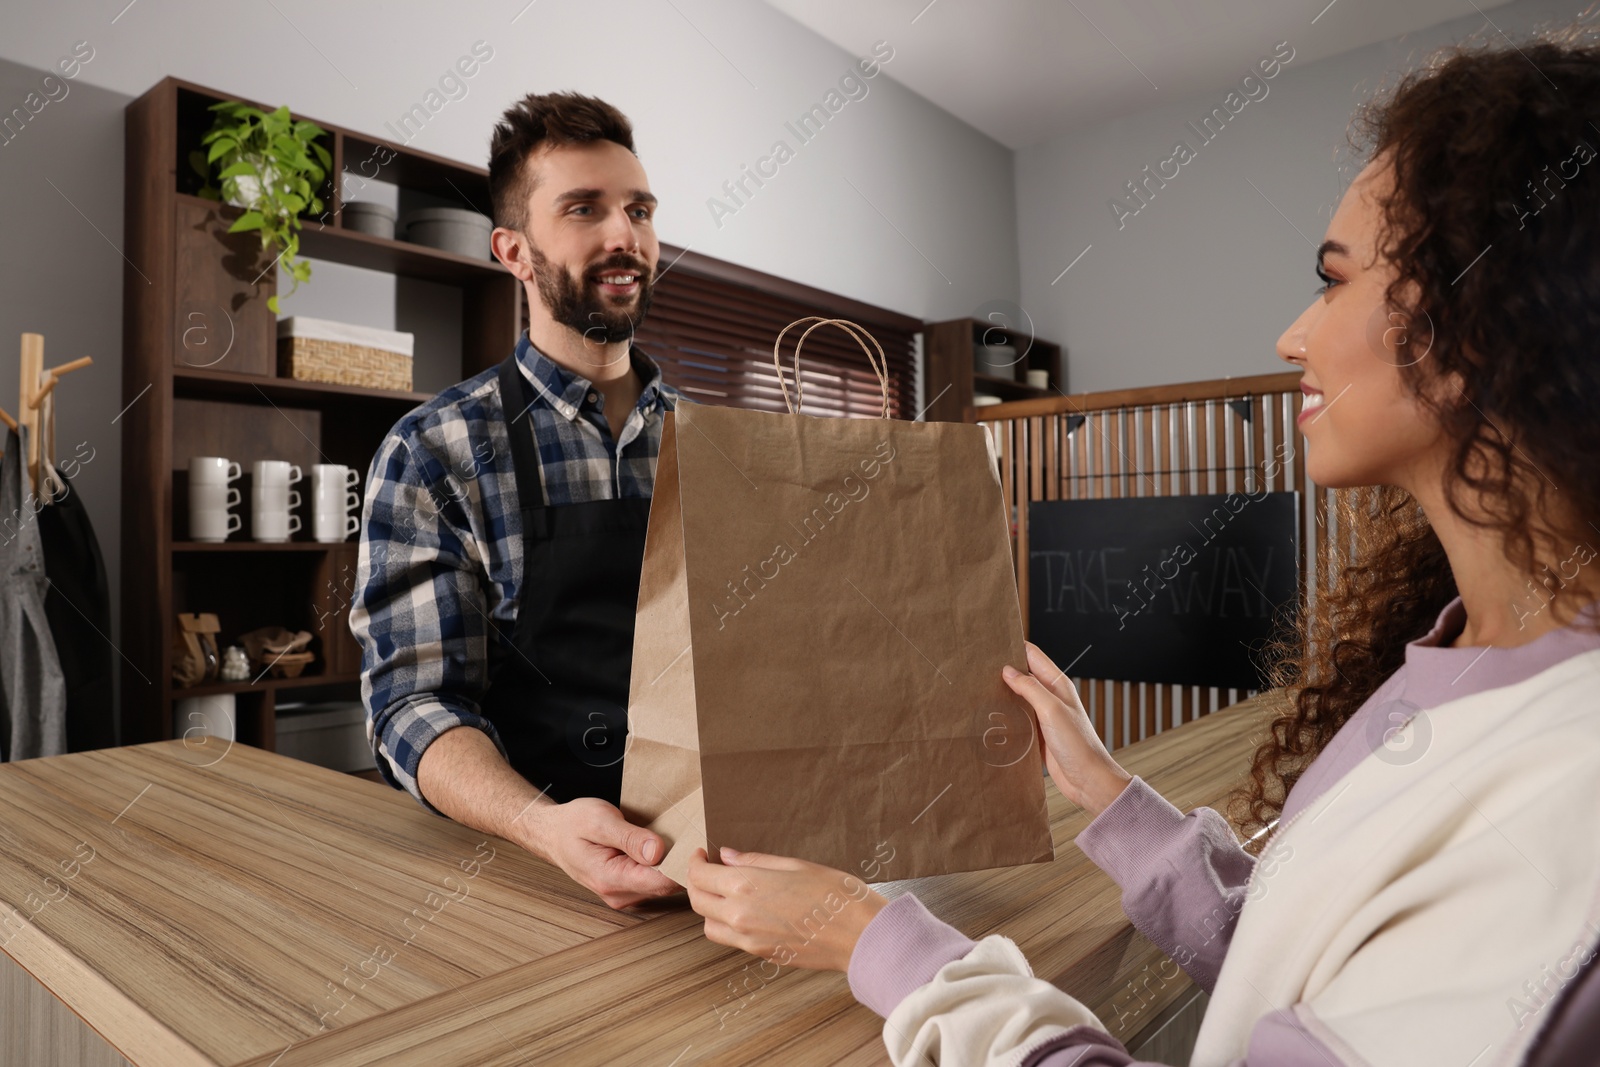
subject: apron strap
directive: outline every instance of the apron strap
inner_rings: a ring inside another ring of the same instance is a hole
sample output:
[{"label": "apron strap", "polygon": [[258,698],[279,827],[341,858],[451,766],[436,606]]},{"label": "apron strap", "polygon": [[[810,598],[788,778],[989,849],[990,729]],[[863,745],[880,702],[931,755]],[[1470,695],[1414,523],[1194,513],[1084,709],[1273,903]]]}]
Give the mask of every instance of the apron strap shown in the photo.
[{"label": "apron strap", "polygon": [[537,445],[532,429],[530,408],[534,398],[532,388],[519,366],[514,353],[498,366],[498,375],[502,405],[509,435],[519,500],[523,507],[539,507],[545,504],[541,468]]}]

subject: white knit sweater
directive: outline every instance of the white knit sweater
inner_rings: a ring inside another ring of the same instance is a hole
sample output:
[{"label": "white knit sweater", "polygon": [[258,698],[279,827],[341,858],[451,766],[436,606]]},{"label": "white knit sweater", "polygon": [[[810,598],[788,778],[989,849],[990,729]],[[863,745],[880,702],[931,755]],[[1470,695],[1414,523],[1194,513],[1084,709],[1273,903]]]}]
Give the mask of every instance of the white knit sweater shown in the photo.
[{"label": "white knit sweater", "polygon": [[[1483,691],[1418,713],[1385,752],[1422,746],[1422,756],[1404,764],[1370,756],[1272,835],[1275,863],[1258,865],[1198,1038],[1191,1067],[1224,1067],[1245,1057],[1252,1028],[1265,1014],[1288,1009],[1347,1065],[1501,1067],[1519,1062],[1538,1032],[1531,993],[1575,972],[1600,934],[1600,650],[1571,657],[1517,684]],[[1084,1005],[1034,976],[1011,940],[992,934],[898,1004],[883,1029],[894,1064],[1017,1065],[1045,1039],[1079,1024],[1102,1025]]]}]

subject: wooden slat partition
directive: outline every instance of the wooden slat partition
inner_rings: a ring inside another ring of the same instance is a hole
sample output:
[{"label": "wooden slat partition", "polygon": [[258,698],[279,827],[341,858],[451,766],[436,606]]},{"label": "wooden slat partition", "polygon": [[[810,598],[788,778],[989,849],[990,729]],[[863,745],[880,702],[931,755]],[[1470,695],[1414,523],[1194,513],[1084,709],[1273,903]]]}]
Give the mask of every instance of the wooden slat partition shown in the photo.
[{"label": "wooden slat partition", "polygon": [[[1024,625],[1029,615],[1028,505],[1030,501],[1142,496],[1291,490],[1301,492],[1301,600],[1308,608],[1332,576],[1320,558],[1322,544],[1333,536],[1333,491],[1309,483],[1295,419],[1300,409],[1299,373],[1284,373],[1037,399],[967,409],[968,419],[989,427],[999,445],[1003,492],[1012,509],[1016,541],[1014,554]],[[1255,695],[1255,690],[1147,683],[1080,677],[1064,664],[1107,747],[1119,748]]]}]

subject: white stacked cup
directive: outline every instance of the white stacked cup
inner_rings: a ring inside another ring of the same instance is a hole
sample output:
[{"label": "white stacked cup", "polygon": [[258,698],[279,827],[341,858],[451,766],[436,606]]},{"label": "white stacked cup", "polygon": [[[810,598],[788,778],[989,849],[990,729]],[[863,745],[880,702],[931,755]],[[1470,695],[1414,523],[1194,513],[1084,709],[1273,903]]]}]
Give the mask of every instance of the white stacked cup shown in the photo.
[{"label": "white stacked cup", "polygon": [[313,532],[316,541],[328,543],[344,541],[359,529],[360,519],[352,511],[360,508],[361,496],[354,490],[359,482],[359,472],[347,466],[335,464],[318,464],[313,467],[312,483],[313,503]]},{"label": "white stacked cup", "polygon": [[240,477],[242,472],[240,464],[221,457],[192,457],[189,464],[189,525],[191,538],[196,541],[217,543],[225,541],[228,535],[239,530],[242,524],[241,516],[228,510],[241,502],[240,491],[229,484]]},{"label": "white stacked cup", "polygon": [[255,541],[265,542],[283,542],[302,527],[300,517],[292,512],[300,503],[300,493],[291,487],[303,478],[300,466],[279,460],[260,460],[253,465],[252,509],[252,528]]}]

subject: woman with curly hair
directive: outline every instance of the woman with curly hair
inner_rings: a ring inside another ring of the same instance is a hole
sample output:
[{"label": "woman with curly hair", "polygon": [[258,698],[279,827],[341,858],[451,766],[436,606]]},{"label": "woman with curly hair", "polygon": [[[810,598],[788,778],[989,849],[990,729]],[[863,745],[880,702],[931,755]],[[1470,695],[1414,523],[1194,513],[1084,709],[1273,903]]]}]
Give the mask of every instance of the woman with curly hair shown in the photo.
[{"label": "woman with curly hair", "polygon": [[[1115,763],[1093,731],[1070,680],[1031,643],[1027,675],[1005,667],[1006,682],[1037,711],[1048,770],[1061,792],[1093,816],[1076,843],[1117,881],[1132,922],[1211,994],[1192,1065],[1593,1065],[1600,1042],[1600,780],[1600,610],[1600,416],[1600,48],[1551,36],[1517,49],[1451,50],[1357,114],[1371,160],[1348,188],[1318,251],[1319,296],[1278,339],[1278,356],[1303,369],[1301,431],[1312,481],[1341,490],[1341,528],[1358,531],[1352,562],[1277,648],[1271,680],[1284,703],[1226,819],[1207,807],[1184,814]],[[891,902],[868,890],[801,949],[794,966],[845,970],[856,998],[886,1018],[884,1037],[894,1063],[1101,1067],[1133,1062],[1084,1005],[1033,974],[1013,941],[995,934],[974,942],[934,917],[909,892]],[[711,940],[765,956],[787,940],[787,921],[849,877],[803,860],[724,851],[722,864],[693,860],[689,894]]]}]

